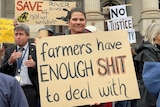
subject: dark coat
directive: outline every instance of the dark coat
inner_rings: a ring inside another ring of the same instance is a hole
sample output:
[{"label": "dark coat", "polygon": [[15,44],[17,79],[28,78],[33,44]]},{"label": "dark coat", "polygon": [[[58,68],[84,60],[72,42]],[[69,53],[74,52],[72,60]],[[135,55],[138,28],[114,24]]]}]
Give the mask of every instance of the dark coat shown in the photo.
[{"label": "dark coat", "polygon": [[155,44],[155,46],[154,46],[150,43],[146,41],[147,42],[144,42],[138,46],[135,50],[137,54],[134,58],[135,68],[138,81],[139,88],[140,92],[141,98],[140,100],[137,100],[137,107],[156,107],[156,103],[157,97],[148,92],[148,91],[145,87],[143,82],[142,75],[143,67],[145,62],[156,62],[160,61],[159,58],[160,60],[160,51]]},{"label": "dark coat", "polygon": [[144,62],[159,62],[160,60],[160,50],[155,46],[154,46],[150,43],[146,41],[147,42],[142,42],[142,44],[138,45],[135,50],[137,54],[134,58],[135,64],[136,73],[138,77],[138,79],[142,79],[142,73]]}]

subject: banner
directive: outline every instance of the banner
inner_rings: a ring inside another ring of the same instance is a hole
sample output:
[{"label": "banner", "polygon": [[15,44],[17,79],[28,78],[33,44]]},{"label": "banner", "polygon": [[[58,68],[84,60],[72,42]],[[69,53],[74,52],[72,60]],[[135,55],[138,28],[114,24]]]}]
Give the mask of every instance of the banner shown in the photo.
[{"label": "banner", "polygon": [[108,102],[124,100],[136,99],[140,98],[139,93],[134,67],[131,54],[130,45],[128,41],[128,36],[127,31],[123,30],[118,30],[120,31],[101,32],[62,36],[46,37],[41,38],[36,40],[37,54],[37,61],[38,73],[40,89],[40,98],[42,107],[71,107],[79,105],[83,105],[92,104],[99,102],[103,103]]},{"label": "banner", "polygon": [[0,18],[0,43],[14,43],[14,31],[13,20],[10,19]]},{"label": "banner", "polygon": [[68,12],[73,8],[76,7],[76,2],[57,1],[40,1],[22,0],[15,0],[15,18],[19,21],[17,22],[28,24],[34,24],[51,25],[67,25],[68,16]]}]

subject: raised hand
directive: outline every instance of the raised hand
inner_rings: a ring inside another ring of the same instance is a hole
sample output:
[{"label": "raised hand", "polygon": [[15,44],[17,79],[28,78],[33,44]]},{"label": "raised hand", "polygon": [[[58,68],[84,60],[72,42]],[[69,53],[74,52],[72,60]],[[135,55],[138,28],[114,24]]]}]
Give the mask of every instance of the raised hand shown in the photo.
[{"label": "raised hand", "polygon": [[33,60],[31,55],[29,55],[29,58],[26,62],[25,60],[25,65],[28,67],[35,67],[36,64],[35,64],[34,60]]},{"label": "raised hand", "polygon": [[10,64],[14,63],[16,60],[17,59],[21,57],[22,55],[22,53],[18,51],[17,53],[16,50],[14,50],[9,59],[8,62]]}]

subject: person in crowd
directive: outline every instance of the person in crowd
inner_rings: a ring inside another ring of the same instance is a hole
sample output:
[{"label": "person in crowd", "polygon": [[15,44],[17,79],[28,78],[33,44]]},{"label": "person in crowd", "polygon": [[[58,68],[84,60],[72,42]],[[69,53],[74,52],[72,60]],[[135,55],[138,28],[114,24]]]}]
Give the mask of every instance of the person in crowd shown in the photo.
[{"label": "person in crowd", "polygon": [[159,69],[160,71],[160,56],[159,52],[160,48],[160,24],[158,23],[154,23],[154,25],[150,25],[152,29],[154,32],[155,37],[154,40],[155,41],[154,45],[159,49],[156,56],[157,56],[157,61],[153,62],[148,62],[150,61],[145,62],[143,68],[142,76],[144,83],[144,84],[148,91],[156,96],[158,96],[156,103],[156,107],[159,107],[160,105],[160,77],[159,79],[160,74]]},{"label": "person in crowd", "polygon": [[49,31],[48,32],[48,36],[53,36],[54,34],[54,33],[53,29],[52,29],[48,27],[44,27],[42,28],[41,28],[37,31],[39,32],[43,30]]},{"label": "person in crowd", "polygon": [[21,87],[20,86],[20,85],[16,79],[8,75],[1,73],[0,74],[0,97],[1,95],[0,100],[0,106],[3,107],[29,107],[26,97]]},{"label": "person in crowd", "polygon": [[[54,35],[54,33],[53,29],[46,27],[42,27],[44,28],[40,28],[38,31],[39,34],[38,35],[35,39],[34,37],[34,42],[36,45],[36,39],[43,37],[49,37]],[[48,32],[47,33],[47,35],[43,35],[44,33],[40,31]]]},{"label": "person in crowd", "polygon": [[13,20],[13,25],[14,27],[18,25],[18,22],[16,18],[14,19]]},{"label": "person in crowd", "polygon": [[7,47],[7,45],[6,44],[2,44],[2,48],[0,50],[0,66],[1,66],[3,58],[4,58],[5,51]]},{"label": "person in crowd", "polygon": [[[76,7],[76,8],[71,9],[71,10],[68,15],[68,25],[69,29],[66,33],[66,35],[72,34],[87,33],[93,33],[87,29],[85,29],[86,25],[86,16],[83,10],[79,8]],[[106,103],[104,104],[95,103],[95,104],[86,105],[82,106],[77,106],[80,107],[91,107],[89,106],[96,107],[111,107],[111,104]]]},{"label": "person in crowd", "polygon": [[159,79],[160,75],[160,71],[159,73],[160,69],[160,62],[145,62],[144,64],[142,77],[143,77],[144,84],[148,91],[156,96],[158,96],[156,103],[156,107],[160,107],[160,77]]},{"label": "person in crowd", "polygon": [[145,62],[159,62],[160,60],[160,24],[156,23],[151,23],[148,27],[146,31],[146,33],[143,40],[141,44],[137,46],[136,50],[135,48],[137,54],[134,58],[135,64],[135,68],[137,76],[140,91],[141,99],[137,100],[137,107],[156,107],[156,101],[157,97],[148,92],[145,86],[144,85],[142,76],[143,66]]},{"label": "person in crowd", "polygon": [[89,25],[84,28],[92,32],[99,32],[100,31],[97,27],[92,25]]},{"label": "person in crowd", "polygon": [[68,14],[68,24],[69,30],[65,33],[68,34],[72,34],[87,33],[91,33],[91,31],[90,31],[86,29],[85,30],[86,24],[86,16],[82,9],[75,7],[77,8],[73,8]]},{"label": "person in crowd", "polygon": [[30,36],[30,30],[28,26],[24,24],[19,24],[14,27],[15,42],[17,44],[6,49],[3,61],[2,62],[2,67],[1,65],[2,72],[15,77],[19,82],[27,98],[29,105],[29,107],[36,107],[37,103],[37,100],[39,96],[38,87],[38,74],[36,65],[37,60],[36,55],[36,50],[35,46],[28,43],[28,40]]}]

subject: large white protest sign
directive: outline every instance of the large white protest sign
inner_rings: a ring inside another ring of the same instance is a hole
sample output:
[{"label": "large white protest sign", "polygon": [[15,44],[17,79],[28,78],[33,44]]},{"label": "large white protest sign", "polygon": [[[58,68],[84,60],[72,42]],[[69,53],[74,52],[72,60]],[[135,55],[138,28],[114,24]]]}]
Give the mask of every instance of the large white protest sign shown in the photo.
[{"label": "large white protest sign", "polygon": [[[102,103],[116,101],[133,99],[137,99],[140,97],[133,63],[132,58],[130,47],[128,40],[128,35],[126,30],[121,30],[117,31],[101,32],[72,35],[49,37],[44,37],[36,40],[37,54],[37,60],[38,74],[39,78],[41,106],[44,107],[71,107],[81,105],[92,104],[98,102]],[[105,36],[110,35],[112,36]]]}]

